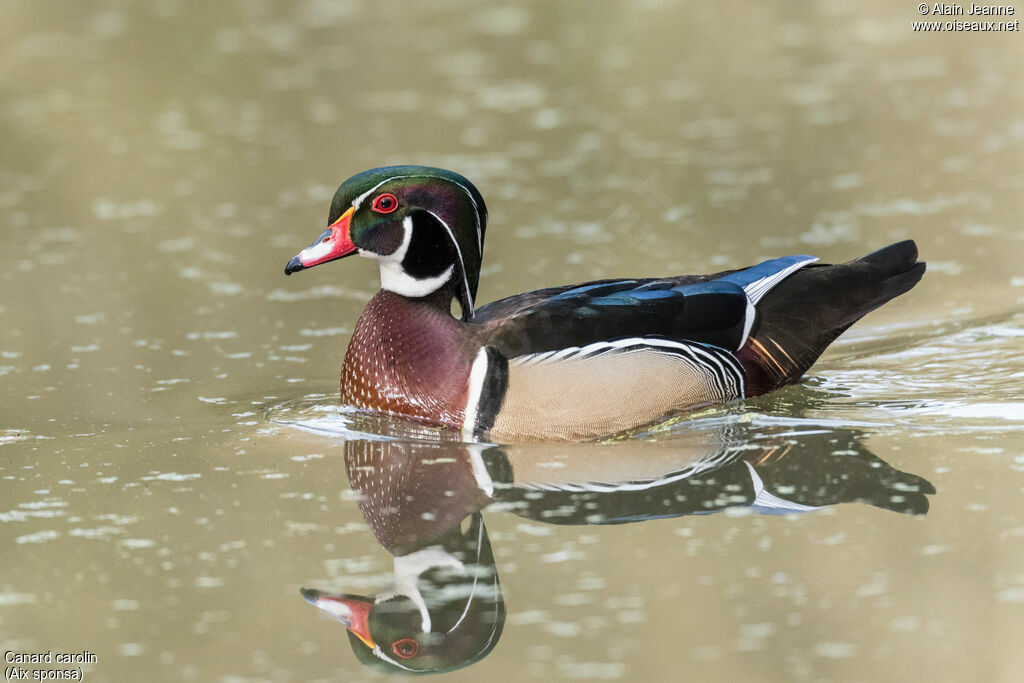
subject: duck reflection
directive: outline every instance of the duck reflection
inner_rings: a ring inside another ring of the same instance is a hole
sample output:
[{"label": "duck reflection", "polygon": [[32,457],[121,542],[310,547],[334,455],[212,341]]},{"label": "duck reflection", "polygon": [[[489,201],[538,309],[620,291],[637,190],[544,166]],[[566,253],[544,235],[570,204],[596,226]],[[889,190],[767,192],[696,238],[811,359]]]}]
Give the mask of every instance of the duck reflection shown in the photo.
[{"label": "duck reflection", "polygon": [[346,442],[346,468],[351,486],[360,494],[359,507],[380,544],[394,556],[394,587],[371,598],[355,595],[330,595],[304,588],[301,593],[309,602],[337,617],[347,628],[353,650],[362,663],[391,670],[417,673],[440,672],[465,666],[487,655],[497,642],[505,620],[505,609],[494,561],[481,510],[492,501],[494,479],[482,468],[481,445],[364,441]]},{"label": "duck reflection", "polygon": [[739,507],[766,514],[798,513],[841,503],[858,502],[905,514],[925,514],[934,488],[926,479],[894,469],[865,448],[863,433],[858,430],[759,428],[753,440],[744,439],[734,424],[651,442],[635,439],[613,444],[493,446],[450,442],[347,441],[345,466],[364,518],[381,545],[394,556],[394,587],[375,596],[333,595],[303,588],[302,595],[311,603],[338,618],[346,626],[353,650],[361,662],[391,671],[423,673],[448,671],[479,661],[495,647],[505,620],[505,603],[481,511],[505,511],[546,524],[617,524],[696,514],[706,514]]}]

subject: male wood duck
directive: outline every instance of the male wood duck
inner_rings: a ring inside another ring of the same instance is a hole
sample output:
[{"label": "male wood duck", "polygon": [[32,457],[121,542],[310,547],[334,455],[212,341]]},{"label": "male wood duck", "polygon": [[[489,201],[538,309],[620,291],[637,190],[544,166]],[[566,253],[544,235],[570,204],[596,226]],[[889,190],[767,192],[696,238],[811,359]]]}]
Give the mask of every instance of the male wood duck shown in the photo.
[{"label": "male wood duck", "polygon": [[[502,441],[591,439],[631,429],[683,409],[758,395],[797,381],[832,341],[864,315],[913,287],[926,271],[913,241],[899,242],[847,263],[828,266],[804,255],[773,259],[749,268],[715,274],[651,279],[612,279],[537,290],[475,307],[488,211],[481,195],[467,179],[448,170],[419,166],[394,166],[369,170],[344,181],[333,197],[326,231],[286,264],[287,274],[357,253],[379,261],[382,290],[371,299],[357,322],[341,371],[341,401],[352,406],[461,429],[470,437]],[[453,299],[460,303],[461,320],[450,314]]]}]

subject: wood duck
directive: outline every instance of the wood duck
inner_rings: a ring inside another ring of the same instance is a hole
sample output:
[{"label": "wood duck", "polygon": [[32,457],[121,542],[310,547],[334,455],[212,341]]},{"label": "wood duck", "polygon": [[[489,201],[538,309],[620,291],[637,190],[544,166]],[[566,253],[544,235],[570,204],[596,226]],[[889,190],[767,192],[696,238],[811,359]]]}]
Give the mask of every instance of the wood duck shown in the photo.
[{"label": "wood duck", "polygon": [[[379,262],[382,289],[368,303],[357,323],[341,370],[341,400],[345,404],[463,430],[467,436],[502,441],[592,439],[632,429],[682,409],[759,395],[798,380],[835,338],[868,312],[912,288],[926,271],[913,241],[902,241],[845,264],[825,265],[806,255],[773,259],[745,269],[714,274],[653,279],[611,279],[537,290],[475,307],[488,211],[481,195],[467,179],[451,171],[421,166],[395,166],[368,170],[345,181],[334,195],[325,232],[286,264],[287,274],[357,253]],[[453,299],[460,305],[461,319],[451,315]]]}]

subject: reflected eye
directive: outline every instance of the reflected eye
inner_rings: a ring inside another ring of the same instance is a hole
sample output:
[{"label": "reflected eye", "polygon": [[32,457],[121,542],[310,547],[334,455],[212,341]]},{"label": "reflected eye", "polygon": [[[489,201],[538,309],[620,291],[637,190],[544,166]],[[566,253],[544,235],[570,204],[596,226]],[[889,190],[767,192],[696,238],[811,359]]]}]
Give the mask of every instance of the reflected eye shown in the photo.
[{"label": "reflected eye", "polygon": [[375,198],[371,207],[374,212],[385,214],[393,212],[398,206],[398,201],[394,194],[384,193]]},{"label": "reflected eye", "polygon": [[393,652],[398,656],[404,659],[409,659],[413,657],[418,653],[419,645],[415,640],[408,638],[404,638],[393,643],[392,648]]}]

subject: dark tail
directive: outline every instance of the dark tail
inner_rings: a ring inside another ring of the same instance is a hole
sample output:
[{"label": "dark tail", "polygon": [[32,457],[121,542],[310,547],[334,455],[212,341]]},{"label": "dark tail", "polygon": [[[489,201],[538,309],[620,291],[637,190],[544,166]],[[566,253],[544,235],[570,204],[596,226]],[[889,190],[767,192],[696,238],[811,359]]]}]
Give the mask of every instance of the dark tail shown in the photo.
[{"label": "dark tail", "polygon": [[758,318],[748,340],[737,354],[747,374],[747,396],[754,396],[796,381],[838,336],[863,316],[914,287],[924,274],[927,264],[917,261],[918,251],[912,239],[888,246],[848,263],[833,265],[815,264],[799,270],[771,290],[757,305]]}]

